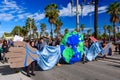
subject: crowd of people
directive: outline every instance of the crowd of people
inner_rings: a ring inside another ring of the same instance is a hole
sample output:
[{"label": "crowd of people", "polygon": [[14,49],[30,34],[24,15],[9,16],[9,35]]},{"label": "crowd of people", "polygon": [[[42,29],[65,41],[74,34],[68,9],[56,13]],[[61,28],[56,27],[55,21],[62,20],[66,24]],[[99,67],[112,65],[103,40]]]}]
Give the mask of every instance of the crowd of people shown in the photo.
[{"label": "crowd of people", "polygon": [[[31,47],[36,49],[37,50],[42,50],[43,49],[45,45],[54,46],[60,45],[61,39],[56,37],[57,38],[49,38],[43,37],[38,40],[29,40],[28,42]],[[3,63],[8,61],[7,60],[5,57],[5,54],[8,52],[10,47],[14,47],[14,42],[11,38],[10,40],[6,41],[8,40],[4,40],[0,41],[0,46],[2,50],[2,53],[0,53],[0,61],[1,59]],[[27,73],[28,74],[26,75],[30,77],[30,73],[31,75],[36,75],[34,73],[36,61],[33,61],[30,65],[25,68]],[[93,42],[89,39],[85,39],[84,41],[84,45],[88,48],[90,48],[90,46],[91,46]],[[105,47],[106,46],[106,42],[103,41],[102,46]],[[85,63],[85,55],[83,55],[83,60]],[[56,65],[60,66],[62,64],[59,63]],[[31,69],[31,73],[30,72]]]}]

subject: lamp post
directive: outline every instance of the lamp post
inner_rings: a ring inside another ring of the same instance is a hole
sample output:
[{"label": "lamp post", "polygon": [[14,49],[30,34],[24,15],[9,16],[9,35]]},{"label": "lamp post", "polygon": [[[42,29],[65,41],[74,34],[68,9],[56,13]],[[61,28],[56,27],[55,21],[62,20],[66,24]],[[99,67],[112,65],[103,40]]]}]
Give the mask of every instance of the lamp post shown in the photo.
[{"label": "lamp post", "polygon": [[[79,0],[76,0],[76,12],[75,10],[76,16],[76,30],[78,33],[80,29],[79,26],[79,11],[78,7],[79,3]],[[73,7],[74,3],[74,0],[71,0],[71,4]],[[81,6],[81,12],[83,8],[82,4],[81,3],[80,8]],[[72,10],[72,12],[73,12],[73,11]],[[81,13],[82,15],[82,12]]]},{"label": "lamp post", "polygon": [[76,0],[76,30],[79,31],[79,15],[78,6],[78,2],[79,4],[78,0]]}]

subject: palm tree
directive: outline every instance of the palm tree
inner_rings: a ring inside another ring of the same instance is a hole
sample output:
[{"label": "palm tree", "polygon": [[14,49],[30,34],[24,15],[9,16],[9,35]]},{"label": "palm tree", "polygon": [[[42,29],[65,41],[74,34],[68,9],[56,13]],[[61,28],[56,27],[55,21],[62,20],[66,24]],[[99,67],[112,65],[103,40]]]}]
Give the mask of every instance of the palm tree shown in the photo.
[{"label": "palm tree", "polygon": [[37,41],[38,39],[39,33],[37,32],[36,31]]},{"label": "palm tree", "polygon": [[21,32],[22,30],[22,36],[24,37],[28,35],[28,32],[25,26],[23,26]]},{"label": "palm tree", "polygon": [[95,1],[95,5],[94,12],[95,13],[94,16],[94,34],[95,38],[97,38],[98,30],[98,4],[99,0],[93,0],[91,1]]},{"label": "palm tree", "polygon": [[107,28],[109,35],[109,43],[110,41],[111,33],[113,30],[111,25],[108,25]]},{"label": "palm tree", "polygon": [[29,16],[26,21],[26,28],[28,32],[29,30],[30,36],[30,40],[31,38],[31,29],[32,31],[31,24],[32,20]]},{"label": "palm tree", "polygon": [[45,32],[46,37],[48,37],[49,36],[48,32]]},{"label": "palm tree", "polygon": [[31,25],[33,33],[33,38],[35,38],[35,34],[37,37],[37,28],[35,24],[35,20],[33,18],[31,24]]},{"label": "palm tree", "polygon": [[[98,6],[99,0],[91,0],[90,4],[95,4],[94,13],[94,37],[97,38],[98,30]],[[84,2],[88,2],[86,0],[82,0]]]},{"label": "palm tree", "polygon": [[14,35],[20,35],[18,36],[22,35],[22,31],[21,33],[22,29],[20,26],[15,26],[11,33]]},{"label": "palm tree", "polygon": [[82,35],[85,27],[84,23],[83,25],[82,23],[80,27],[82,31]]},{"label": "palm tree", "polygon": [[45,23],[41,23],[40,25],[41,29],[40,27],[41,31],[40,36],[41,37],[45,35],[46,25]]},{"label": "palm tree", "polygon": [[67,27],[64,31],[64,35],[68,33],[69,31]]},{"label": "palm tree", "polygon": [[110,4],[108,8],[107,13],[110,14],[110,22],[114,23],[113,24],[114,30],[114,41],[116,41],[116,23],[119,22],[120,8],[120,3],[119,2],[115,2],[111,4]]},{"label": "palm tree", "polygon": [[56,28],[55,28],[54,32],[57,33],[57,37],[59,33],[60,35],[60,30],[62,25],[63,25],[62,21],[58,18],[57,18],[55,23],[54,23]]},{"label": "palm tree", "polygon": [[[35,20],[29,17],[28,17],[26,21],[25,28],[28,32],[29,30],[30,36],[30,40],[32,36],[32,31],[34,35],[35,30],[36,32],[37,30],[37,28],[35,24]],[[34,36],[33,35],[33,37],[34,37]]]},{"label": "palm tree", "polygon": [[93,29],[88,29],[90,30],[87,30],[88,35],[90,35],[90,34],[92,30]]},{"label": "palm tree", "polygon": [[104,25],[103,29],[104,27],[104,34],[105,36],[103,37],[107,37],[106,36],[107,25]]},{"label": "palm tree", "polygon": [[52,3],[52,4],[47,5],[45,8],[45,17],[48,18],[49,22],[51,26],[51,30],[50,35],[51,33],[51,38],[53,38],[52,24],[55,23],[56,18],[59,16],[59,10],[56,8],[58,8],[57,5]]}]

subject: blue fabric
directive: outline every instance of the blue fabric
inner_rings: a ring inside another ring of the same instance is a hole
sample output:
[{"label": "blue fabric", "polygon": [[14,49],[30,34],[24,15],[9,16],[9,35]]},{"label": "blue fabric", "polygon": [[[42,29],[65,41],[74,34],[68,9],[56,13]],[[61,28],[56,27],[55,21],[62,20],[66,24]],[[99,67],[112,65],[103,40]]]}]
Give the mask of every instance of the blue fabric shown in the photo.
[{"label": "blue fabric", "polygon": [[26,54],[24,62],[24,67],[27,67],[27,60],[29,56],[33,61],[38,60],[34,58],[29,54],[36,54],[36,52],[31,51],[26,44]]},{"label": "blue fabric", "polygon": [[86,57],[88,61],[91,61],[96,58],[99,53],[101,53],[102,49],[100,46],[101,45],[97,42],[96,42],[92,44],[90,48],[91,49],[85,49],[87,50],[86,53]]},{"label": "blue fabric", "polygon": [[54,67],[59,61],[61,57],[60,50],[60,46],[46,46],[42,49],[44,50],[38,51],[37,50],[38,59],[37,57],[37,62],[40,67],[44,70],[48,70]]},{"label": "blue fabric", "polygon": [[[27,65],[27,58],[30,57],[34,62],[36,60],[39,66],[44,70],[48,70],[52,68],[57,64],[61,57],[60,50],[60,46],[47,46],[46,44],[42,50],[37,50],[34,52],[33,52],[29,49],[27,45],[26,46],[26,54],[24,62],[24,67],[28,66]],[[30,54],[34,54],[38,56],[37,57],[36,59],[31,56]]]},{"label": "blue fabric", "polygon": [[111,45],[110,43],[108,44],[107,44],[105,48],[102,50],[101,54],[104,55],[110,53],[110,49]]}]

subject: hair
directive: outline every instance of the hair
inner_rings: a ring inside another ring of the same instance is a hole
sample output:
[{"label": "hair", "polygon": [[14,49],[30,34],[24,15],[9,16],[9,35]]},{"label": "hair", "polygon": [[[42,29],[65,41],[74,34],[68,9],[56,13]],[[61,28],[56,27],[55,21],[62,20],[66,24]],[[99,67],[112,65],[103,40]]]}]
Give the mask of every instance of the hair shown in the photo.
[{"label": "hair", "polygon": [[39,39],[42,40],[44,38],[42,37]]},{"label": "hair", "polygon": [[4,39],[3,44],[7,43],[7,40],[5,40]]},{"label": "hair", "polygon": [[32,46],[32,42],[33,42],[35,41],[30,41],[29,45],[30,43],[30,46]]}]

